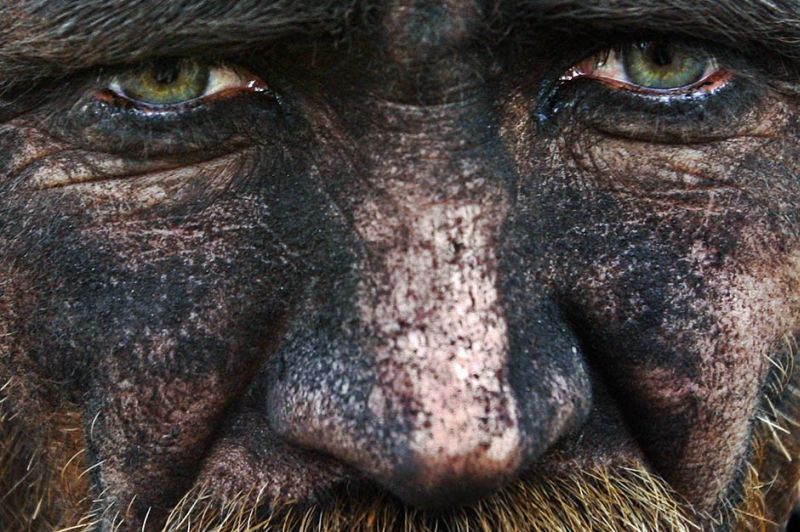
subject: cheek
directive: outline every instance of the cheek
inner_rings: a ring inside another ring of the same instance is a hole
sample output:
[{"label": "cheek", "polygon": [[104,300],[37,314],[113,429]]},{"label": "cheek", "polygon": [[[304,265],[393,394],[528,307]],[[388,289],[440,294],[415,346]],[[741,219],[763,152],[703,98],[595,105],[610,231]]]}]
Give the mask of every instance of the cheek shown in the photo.
[{"label": "cheek", "polygon": [[[287,303],[285,291],[294,282],[273,259],[281,255],[266,235],[240,229],[247,221],[236,212],[227,220],[209,208],[204,219],[174,227],[167,222],[133,221],[76,226],[75,220],[54,217],[53,233],[29,234],[19,245],[26,253],[20,253],[0,292],[0,308],[4,309],[1,327],[10,331],[0,339],[3,349],[0,368],[20,378],[30,373],[30,383],[58,389],[51,397],[68,398],[81,405],[93,394],[99,402],[105,390],[116,403],[111,410],[135,399],[130,411],[142,410],[137,422],[146,423],[146,413],[169,434],[177,416],[189,419],[197,414],[208,425],[233,394],[240,390],[279,332]],[[168,399],[159,405],[154,398],[134,395],[135,389],[156,389]],[[99,405],[86,415],[93,418]],[[198,410],[192,402],[208,406]],[[195,383],[205,383],[196,391]]]},{"label": "cheek", "polygon": [[187,476],[196,471],[208,446],[209,435],[218,428],[223,413],[234,394],[231,376],[222,377],[212,372],[190,377],[178,375],[165,376],[143,373],[127,379],[111,369],[108,376],[111,382],[102,382],[102,392],[91,391],[86,416],[90,428],[86,434],[87,447],[102,463],[99,485],[112,486],[117,490],[132,490],[138,493],[146,493],[147,486],[159,486],[158,498],[186,488]]},{"label": "cheek", "polygon": [[[31,369],[30,382],[58,383],[52,397],[69,397],[83,412],[87,445],[93,460],[104,463],[92,473],[98,490],[114,485],[120,498],[132,493],[150,493],[157,505],[181,490],[200,465],[210,436],[217,429],[227,409],[256,378],[283,333],[293,304],[314,271],[349,264],[348,245],[330,235],[345,233],[327,218],[326,198],[304,174],[261,181],[247,190],[245,182],[256,182],[258,174],[235,176],[240,186],[233,197],[212,189],[201,204],[185,204],[185,196],[173,197],[176,207],[169,216],[133,214],[127,211],[109,217],[113,202],[94,195],[104,206],[79,217],[70,200],[82,196],[75,188],[56,196],[32,195],[11,220],[22,220],[19,227],[0,227],[0,236],[17,235],[14,250],[16,273],[12,275],[14,290],[0,290],[0,308],[9,307],[0,326],[12,329],[17,359],[8,364],[0,351],[0,377],[5,373],[22,374],[19,358]],[[33,215],[49,224],[31,224]],[[271,177],[271,166],[262,171]]]},{"label": "cheek", "polygon": [[[798,203],[796,173],[797,147],[789,140],[778,143],[772,130],[752,138],[735,138],[716,143],[687,146],[651,144],[595,135],[575,124],[556,141],[519,144],[517,164],[524,179],[517,202],[527,208],[513,211],[511,227],[524,247],[518,255],[529,261],[514,272],[527,271],[530,278],[546,277],[582,337],[588,363],[605,384],[648,462],[687,498],[705,508],[714,508],[735,485],[752,442],[765,385],[790,354],[786,341],[798,328],[799,267],[791,252],[800,222],[790,205]],[[546,251],[536,256],[529,251],[538,243]],[[783,120],[774,127],[787,127]]]},{"label": "cheek", "polygon": [[[734,479],[751,442],[752,422],[760,405],[760,394],[770,373],[788,357],[785,338],[797,328],[797,262],[780,253],[781,244],[767,232],[750,226],[739,230],[737,237],[720,237],[732,226],[723,224],[698,231],[686,230],[683,240],[638,242],[635,247],[650,254],[628,255],[618,252],[594,261],[569,297],[590,339],[590,355],[619,400],[627,417],[648,458],[673,486],[681,486],[685,496],[712,506],[721,486],[728,486]],[[723,252],[715,244],[731,238],[739,244]],[[697,222],[686,219],[685,228],[698,227]],[[636,233],[628,225],[627,238],[635,238]],[[658,223],[649,234],[659,235]],[[751,232],[757,232],[760,238],[750,238]]]},{"label": "cheek", "polygon": [[[169,497],[186,487],[185,482],[200,464],[210,436],[218,426],[226,410],[255,377],[281,328],[286,303],[278,285],[290,285],[292,280],[265,267],[273,250],[261,240],[264,249],[241,242],[242,234],[181,231],[131,225],[125,233],[118,227],[113,240],[99,231],[83,230],[70,248],[82,259],[62,255],[59,267],[39,276],[33,293],[40,294],[35,303],[50,319],[38,321],[38,335],[26,335],[38,371],[50,371],[71,377],[60,382],[73,393],[83,409],[87,446],[93,457],[102,462],[96,487],[113,486],[120,492],[146,493],[153,486],[160,486],[157,497]],[[251,234],[245,240],[260,241]]]}]

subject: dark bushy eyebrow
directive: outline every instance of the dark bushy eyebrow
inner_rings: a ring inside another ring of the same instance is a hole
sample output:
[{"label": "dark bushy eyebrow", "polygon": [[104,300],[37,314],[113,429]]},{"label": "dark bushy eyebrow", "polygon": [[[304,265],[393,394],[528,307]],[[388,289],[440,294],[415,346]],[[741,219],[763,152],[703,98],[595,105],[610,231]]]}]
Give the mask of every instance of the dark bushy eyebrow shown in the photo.
[{"label": "dark bushy eyebrow", "polygon": [[800,2],[796,0],[500,0],[503,6],[501,12],[518,25],[578,35],[645,35],[649,33],[664,35],[677,35],[711,41],[742,51],[770,51],[791,60],[800,60]]},{"label": "dark bushy eyebrow", "polygon": [[[156,56],[216,53],[220,55],[244,52],[284,36],[301,34],[314,35],[340,33],[363,22],[355,22],[357,12],[369,3],[379,10],[384,3],[371,0],[95,0],[66,1],[46,0],[0,0],[0,89],[31,79],[63,74],[95,66],[136,62]],[[524,26],[573,38],[647,33],[674,34],[705,39],[745,51],[769,50],[789,59],[800,61],[800,2],[796,0],[484,0],[488,22],[502,24],[501,33],[509,26]]]},{"label": "dark bushy eyebrow", "polygon": [[13,82],[10,77],[42,76],[55,75],[94,66],[133,62],[155,56],[188,54],[201,50],[235,51],[247,49],[258,43],[262,44],[286,35],[301,33],[330,33],[344,25],[355,8],[357,0],[91,0],[68,1],[44,0],[0,0],[0,88]]}]

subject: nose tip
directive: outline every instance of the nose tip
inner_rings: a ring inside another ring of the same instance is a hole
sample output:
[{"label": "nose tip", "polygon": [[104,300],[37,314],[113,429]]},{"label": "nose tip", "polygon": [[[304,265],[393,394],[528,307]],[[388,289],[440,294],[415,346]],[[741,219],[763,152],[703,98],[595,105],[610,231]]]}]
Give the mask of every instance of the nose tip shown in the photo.
[{"label": "nose tip", "polygon": [[[525,453],[523,439],[521,435],[516,401],[512,392],[503,379],[464,379],[460,388],[451,381],[446,389],[436,390],[431,381],[446,381],[441,374],[428,374],[433,377],[425,392],[414,398],[404,395],[398,398],[396,389],[373,388],[369,407],[388,425],[395,416],[380,407],[376,412],[377,397],[385,397],[393,406],[388,409],[400,414],[405,421],[403,433],[394,435],[395,445],[373,471],[373,475],[390,491],[409,504],[422,507],[440,507],[464,504],[481,497],[506,483],[522,465]],[[423,385],[426,380],[422,375],[416,375]],[[408,409],[409,398],[414,406]]]},{"label": "nose tip", "polygon": [[494,445],[513,445],[502,451],[503,456],[496,456],[491,444],[482,446],[465,455],[450,455],[446,449],[439,448],[436,453],[425,455],[414,453],[408,454],[406,459],[392,467],[381,480],[384,487],[407,504],[417,507],[433,509],[450,508],[469,504],[484,497],[506,484],[515,477],[521,465],[521,454],[517,438],[517,442],[502,442]]},{"label": "nose tip", "polygon": [[[371,336],[372,352],[370,358],[376,374],[367,405],[377,425],[390,429],[394,444],[383,449],[391,458],[378,466],[373,475],[407,502],[422,506],[452,505],[451,499],[468,499],[501,485],[515,470],[522,456],[517,401],[508,380],[508,333],[497,284],[498,267],[493,245],[494,229],[502,222],[503,212],[488,212],[481,204],[465,200],[414,207],[417,213],[402,239],[385,241],[383,249],[386,266],[361,286],[358,311]],[[370,243],[381,239],[367,230],[365,236]]]},{"label": "nose tip", "polygon": [[[295,389],[282,385],[271,390],[271,425],[283,439],[295,445],[325,454],[348,466],[357,478],[369,478],[409,505],[424,508],[439,508],[461,506],[482,498],[515,478],[525,466],[534,448],[521,427],[517,401],[501,369],[487,364],[485,355],[480,365],[483,370],[465,374],[458,371],[458,360],[435,369],[421,364],[418,372],[409,372],[408,367],[387,373],[392,376],[364,386],[364,381],[349,383],[344,394],[340,382],[299,386]],[[425,360],[438,360],[432,355]]]}]

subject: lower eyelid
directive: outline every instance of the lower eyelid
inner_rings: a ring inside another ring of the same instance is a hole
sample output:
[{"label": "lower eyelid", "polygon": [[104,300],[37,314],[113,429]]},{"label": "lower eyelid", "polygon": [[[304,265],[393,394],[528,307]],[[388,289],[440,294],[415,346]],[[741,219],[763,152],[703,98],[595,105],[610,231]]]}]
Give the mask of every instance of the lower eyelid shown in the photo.
[{"label": "lower eyelid", "polygon": [[638,94],[657,98],[672,99],[684,96],[707,94],[713,94],[726,86],[733,78],[733,73],[727,71],[719,70],[695,84],[685,87],[674,89],[653,89],[641,87],[624,81],[586,76],[612,88],[629,91]]},{"label": "lower eyelid", "polygon": [[577,83],[563,85],[557,99],[571,103],[560,107],[571,111],[554,115],[563,128],[570,128],[577,124],[604,136],[651,144],[683,145],[712,143],[739,136],[757,134],[760,127],[777,122],[769,108],[780,108],[781,99],[761,85],[730,72],[719,80],[719,86],[712,92],[691,93],[677,96],[669,95],[637,94],[629,90],[620,90],[587,80]]},{"label": "lower eyelid", "polygon": [[[148,211],[159,212],[163,209],[180,209],[188,205],[199,210],[211,203],[229,188],[230,182],[240,175],[240,167],[248,155],[246,151],[231,154],[188,166],[175,167],[131,174],[41,190],[39,194],[59,194],[66,199],[61,205],[61,212],[72,209],[83,215],[88,213],[95,222],[123,221],[145,216]],[[88,212],[84,207],[87,203],[91,206]]]},{"label": "lower eyelid", "polygon": [[52,116],[48,129],[62,142],[88,153],[102,154],[135,160],[180,158],[188,160],[219,155],[226,151],[244,148],[254,143],[247,124],[252,120],[267,120],[279,123],[283,114],[273,97],[251,98],[243,95],[211,101],[206,105],[189,105],[148,111],[141,108],[107,90],[86,94],[82,101],[63,114]]}]

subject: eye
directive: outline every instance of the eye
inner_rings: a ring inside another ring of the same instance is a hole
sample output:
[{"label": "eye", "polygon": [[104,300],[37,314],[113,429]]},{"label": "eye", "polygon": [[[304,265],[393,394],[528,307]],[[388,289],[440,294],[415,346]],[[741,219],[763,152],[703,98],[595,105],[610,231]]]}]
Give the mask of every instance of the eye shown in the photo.
[{"label": "eye", "polygon": [[108,88],[112,93],[142,107],[166,107],[180,105],[237,90],[261,91],[266,89],[264,83],[255,76],[237,68],[226,66],[213,66],[189,59],[155,61],[113,78]]},{"label": "eye", "polygon": [[626,45],[605,50],[585,60],[573,67],[561,79],[567,81],[579,78],[592,78],[615,87],[636,92],[663,95],[685,94],[711,91],[725,84],[731,77],[728,72],[720,68],[716,59],[711,55],[699,49],[672,42],[653,41]]}]

